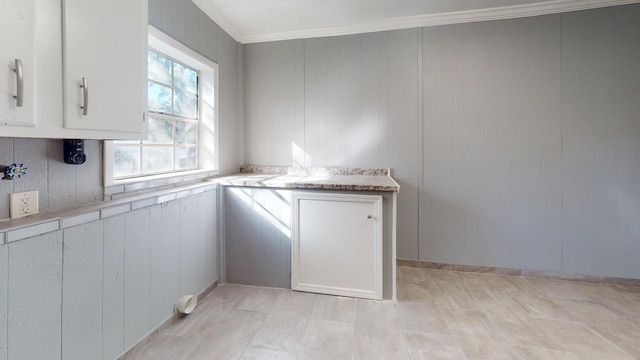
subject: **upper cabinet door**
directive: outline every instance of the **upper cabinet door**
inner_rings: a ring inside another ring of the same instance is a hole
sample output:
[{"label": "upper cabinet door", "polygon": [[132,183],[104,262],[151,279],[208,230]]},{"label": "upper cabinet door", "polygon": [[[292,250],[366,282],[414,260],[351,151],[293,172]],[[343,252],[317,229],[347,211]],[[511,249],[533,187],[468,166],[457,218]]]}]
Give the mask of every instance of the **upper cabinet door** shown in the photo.
[{"label": "upper cabinet door", "polygon": [[121,138],[140,138],[144,132],[144,113],[146,109],[147,15],[147,0],[63,0],[63,8],[64,104],[64,126],[68,129],[76,129],[121,132]]},{"label": "upper cabinet door", "polygon": [[35,52],[35,0],[0,0],[0,59],[1,63],[0,70],[0,137],[4,132],[1,127],[7,125],[22,126],[35,126],[34,116]]}]

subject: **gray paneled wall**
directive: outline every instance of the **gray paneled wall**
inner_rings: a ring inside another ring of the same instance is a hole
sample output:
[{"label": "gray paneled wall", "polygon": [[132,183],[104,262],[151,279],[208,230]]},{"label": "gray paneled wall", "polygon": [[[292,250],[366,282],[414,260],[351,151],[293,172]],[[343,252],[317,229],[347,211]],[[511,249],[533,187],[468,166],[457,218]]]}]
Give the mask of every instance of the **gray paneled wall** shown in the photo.
[{"label": "gray paneled wall", "polygon": [[224,205],[225,239],[226,281],[234,283],[285,288],[291,288],[291,190],[283,190],[231,187],[224,187]]},{"label": "gray paneled wall", "polygon": [[424,106],[424,121],[423,181],[421,195],[420,259],[439,262],[560,271],[562,266],[561,235],[561,43],[560,32],[562,15],[429,28],[423,30]]},{"label": "gray paneled wall", "polygon": [[190,197],[134,211],[129,213],[26,239],[0,246],[0,302],[0,359],[114,359],[173,314],[174,304],[181,295],[199,293],[221,276],[217,241],[217,191],[210,191]]},{"label": "gray paneled wall", "polygon": [[0,220],[9,218],[9,193],[33,190],[39,190],[39,206],[40,212],[62,210],[103,200],[102,173],[102,142],[95,140],[85,140],[85,151],[88,161],[80,166],[65,164],[63,158],[63,145],[62,140],[53,140],[0,137],[0,165],[6,165],[16,162],[25,164],[28,168],[27,176],[10,181],[0,181]]},{"label": "gray paneled wall", "polygon": [[640,4],[547,16],[325,38],[245,45],[243,54],[244,70],[245,160],[249,164],[321,166],[389,166],[401,185],[398,212],[398,257],[425,261],[518,268],[634,278],[640,278],[640,144],[640,41]]},{"label": "gray paneled wall", "polygon": [[562,175],[563,181],[563,266],[569,272],[591,272],[640,278],[640,174],[640,31],[640,5],[573,14],[564,18],[562,33],[563,48],[562,71],[562,121],[563,143]]},{"label": "gray paneled wall", "polygon": [[417,206],[419,172],[418,90],[418,29],[370,34],[246,45],[244,51],[245,132],[245,159],[248,164],[292,166],[317,166],[392,167],[394,175],[401,185],[398,225],[398,252],[402,258],[417,256],[418,211]]}]

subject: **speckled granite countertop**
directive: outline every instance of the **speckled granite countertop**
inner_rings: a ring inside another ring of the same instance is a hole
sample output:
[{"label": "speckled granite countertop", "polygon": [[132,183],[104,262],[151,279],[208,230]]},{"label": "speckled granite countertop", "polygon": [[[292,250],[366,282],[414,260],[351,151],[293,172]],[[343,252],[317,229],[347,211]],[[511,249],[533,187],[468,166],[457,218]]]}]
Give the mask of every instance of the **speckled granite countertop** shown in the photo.
[{"label": "speckled granite countertop", "polygon": [[306,189],[342,190],[361,191],[386,191],[399,192],[399,186],[389,174],[389,168],[304,168],[282,167],[248,166],[242,166],[239,174],[210,179],[210,181],[223,185],[230,186]]}]

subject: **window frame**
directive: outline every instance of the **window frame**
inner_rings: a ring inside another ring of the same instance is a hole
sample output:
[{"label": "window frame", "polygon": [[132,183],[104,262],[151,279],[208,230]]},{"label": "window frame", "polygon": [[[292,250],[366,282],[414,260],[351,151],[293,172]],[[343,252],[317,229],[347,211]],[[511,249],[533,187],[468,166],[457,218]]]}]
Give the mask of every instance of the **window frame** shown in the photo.
[{"label": "window frame", "polygon": [[[148,47],[153,49],[199,72],[198,91],[198,110],[199,118],[198,122],[197,159],[198,168],[191,170],[178,170],[161,174],[136,176],[120,179],[114,179],[113,172],[113,141],[104,141],[103,155],[104,159],[104,187],[126,184],[209,172],[217,173],[219,164],[218,155],[219,146],[218,131],[219,105],[219,68],[217,64],[184,45],[153,26],[149,25],[148,32]],[[147,138],[148,118],[155,116],[145,105],[145,128],[143,138]],[[148,73],[143,78],[148,82]]]}]

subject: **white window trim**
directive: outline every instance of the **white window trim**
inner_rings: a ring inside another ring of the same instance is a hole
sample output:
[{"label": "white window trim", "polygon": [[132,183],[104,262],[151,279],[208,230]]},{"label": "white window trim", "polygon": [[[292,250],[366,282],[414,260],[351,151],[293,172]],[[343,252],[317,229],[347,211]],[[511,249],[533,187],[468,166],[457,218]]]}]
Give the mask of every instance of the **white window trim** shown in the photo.
[{"label": "white window trim", "polygon": [[[157,50],[199,71],[199,103],[198,160],[198,169],[179,171],[157,175],[142,176],[124,179],[113,179],[113,141],[104,141],[103,155],[104,181],[105,187],[123,184],[133,183],[206,172],[217,172],[219,164],[219,140],[218,135],[219,99],[219,68],[217,64],[179,42],[153,26],[149,25],[148,30],[148,46]],[[213,103],[206,101],[213,98]],[[146,126],[144,135],[146,138]]]}]

